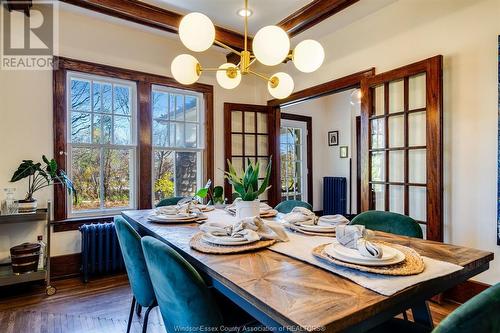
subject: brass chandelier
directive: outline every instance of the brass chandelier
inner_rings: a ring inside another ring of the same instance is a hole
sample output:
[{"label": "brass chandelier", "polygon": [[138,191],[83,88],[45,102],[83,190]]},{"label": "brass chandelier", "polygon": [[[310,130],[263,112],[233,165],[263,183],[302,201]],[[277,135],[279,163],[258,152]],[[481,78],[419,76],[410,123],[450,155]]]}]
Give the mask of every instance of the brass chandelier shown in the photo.
[{"label": "brass chandelier", "polygon": [[253,38],[252,47],[252,52],[248,50],[248,17],[250,12],[248,8],[248,0],[244,0],[245,9],[242,10],[244,18],[244,51],[239,51],[215,39],[215,28],[213,23],[206,15],[196,12],[188,14],[182,18],[179,27],[179,35],[182,42],[189,50],[196,52],[203,52],[215,44],[220,46],[238,55],[240,59],[239,64],[225,63],[217,68],[203,68],[195,57],[189,54],[182,54],[175,57],[171,64],[171,73],[179,83],[186,85],[195,83],[204,71],[216,71],[216,79],[220,86],[226,89],[232,89],[237,87],[241,81],[243,75],[252,74],[267,81],[268,91],[274,97],[280,99],[287,98],[294,90],[294,81],[289,74],[282,72],[277,72],[270,77],[252,70],[251,66],[257,61],[268,66],[274,66],[288,59],[292,61],[297,69],[306,73],[314,72],[322,65],[324,58],[324,50],[320,43],[309,39],[301,42],[290,52],[290,40],[287,34],[282,28],[272,25],[261,28]]}]

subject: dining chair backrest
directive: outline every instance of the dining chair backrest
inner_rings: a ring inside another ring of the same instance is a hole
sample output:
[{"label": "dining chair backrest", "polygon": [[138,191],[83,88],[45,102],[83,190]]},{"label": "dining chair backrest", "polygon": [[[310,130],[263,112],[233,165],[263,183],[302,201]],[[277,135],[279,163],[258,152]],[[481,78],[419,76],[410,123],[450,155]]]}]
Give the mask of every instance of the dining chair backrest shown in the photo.
[{"label": "dining chair backrest", "polygon": [[141,240],[148,269],[167,332],[192,331],[203,329],[218,328],[223,323],[221,313],[209,289],[200,275],[192,266],[171,247],[152,237],[146,236]]},{"label": "dining chair backrest", "polygon": [[459,307],[444,319],[432,332],[435,333],[449,333],[490,332],[500,332],[500,283],[497,284],[480,293]]},{"label": "dining chair backrest", "polygon": [[294,207],[304,207],[312,211],[312,206],[308,203],[303,201],[297,200],[287,200],[280,202],[275,208],[278,212],[283,213],[290,213]]},{"label": "dining chair backrest", "polygon": [[416,221],[410,217],[396,213],[384,211],[366,211],[353,218],[350,224],[355,225],[363,225],[368,229],[386,232],[389,233],[423,239],[422,229]]},{"label": "dining chair backrest", "polygon": [[155,298],[153,287],[150,279],[142,249],[141,238],[134,228],[121,216],[115,216],[114,219],[115,227],[123,257],[132,292],[136,300],[141,306],[146,307],[153,305]]},{"label": "dining chair backrest", "polygon": [[177,205],[177,203],[181,200],[185,198],[186,197],[178,196],[176,197],[171,197],[160,200],[156,207],[161,207],[166,206]]}]

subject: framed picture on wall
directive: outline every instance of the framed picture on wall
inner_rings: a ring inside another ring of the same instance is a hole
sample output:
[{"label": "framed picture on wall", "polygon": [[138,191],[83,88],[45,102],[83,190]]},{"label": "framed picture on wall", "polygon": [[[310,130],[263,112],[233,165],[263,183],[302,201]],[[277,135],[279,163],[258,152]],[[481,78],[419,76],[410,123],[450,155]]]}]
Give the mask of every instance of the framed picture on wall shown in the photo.
[{"label": "framed picture on wall", "polygon": [[341,146],[340,149],[340,158],[348,158],[348,146]]},{"label": "framed picture on wall", "polygon": [[338,138],[339,134],[339,131],[329,131],[328,134],[328,145],[331,146],[338,146],[339,144]]}]

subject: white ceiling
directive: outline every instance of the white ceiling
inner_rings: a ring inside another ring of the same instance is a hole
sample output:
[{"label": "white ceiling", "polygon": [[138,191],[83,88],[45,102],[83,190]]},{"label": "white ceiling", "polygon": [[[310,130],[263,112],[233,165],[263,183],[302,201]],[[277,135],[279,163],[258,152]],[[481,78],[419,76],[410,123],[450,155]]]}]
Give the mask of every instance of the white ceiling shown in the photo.
[{"label": "white ceiling", "polygon": [[[186,14],[195,11],[203,13],[209,17],[216,25],[230,29],[238,32],[243,33],[243,18],[237,14],[238,10],[244,7],[244,0],[141,0],[141,1],[182,14]],[[249,19],[249,34],[254,35],[261,27],[277,23],[292,13],[308,4],[312,0],[249,0],[249,8],[253,11],[253,15]]]}]

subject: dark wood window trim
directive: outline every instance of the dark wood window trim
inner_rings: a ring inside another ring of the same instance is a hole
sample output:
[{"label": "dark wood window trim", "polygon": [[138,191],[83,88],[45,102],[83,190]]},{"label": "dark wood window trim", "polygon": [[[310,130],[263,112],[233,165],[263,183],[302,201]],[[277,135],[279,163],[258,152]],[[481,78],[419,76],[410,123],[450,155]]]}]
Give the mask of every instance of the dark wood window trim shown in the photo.
[{"label": "dark wood window trim", "polygon": [[[375,118],[371,116],[373,102],[372,89],[379,85],[385,85],[384,91],[388,92],[388,82],[404,79],[405,102],[408,96],[408,77],[422,73],[426,73],[426,109],[410,110],[406,102],[405,109],[406,113],[426,110],[426,146],[411,148],[416,149],[425,148],[427,152],[426,176],[427,180],[426,184],[414,184],[409,182],[407,177],[403,183],[381,182],[387,186],[391,184],[407,186],[427,186],[427,239],[438,241],[443,241],[443,108],[442,65],[443,57],[439,55],[434,57],[405,66],[364,79],[361,84],[362,96],[361,109],[362,181],[362,198],[361,211],[370,209],[371,200],[370,181],[370,159],[369,155],[370,141],[370,120]],[[405,152],[404,165],[406,176],[408,173],[408,148],[402,148]],[[405,147],[408,147],[408,121],[405,119]],[[385,108],[384,116],[388,115],[388,94],[385,93]],[[405,192],[405,214],[408,215],[408,196]],[[385,127],[385,138],[388,137],[388,127],[386,122]],[[386,174],[388,175],[388,165],[386,156]],[[387,192],[385,202],[388,211]],[[385,151],[393,150],[386,147]]]},{"label": "dark wood window trim", "polygon": [[[137,132],[138,155],[139,159],[137,177],[142,181],[138,182],[137,193],[138,197],[137,204],[139,209],[147,209],[152,207],[152,126],[151,103],[151,85],[161,85],[173,88],[195,91],[203,94],[205,103],[205,148],[203,156],[204,174],[204,180],[213,179],[214,174],[213,127],[213,86],[211,85],[197,83],[187,86],[182,85],[172,78],[138,71],[61,57],[53,57],[57,69],[53,71],[53,120],[54,142],[54,157],[61,169],[67,170],[65,153],[67,149],[67,106],[66,99],[67,93],[66,80],[67,72],[72,71],[132,81],[137,82],[138,110],[138,120]],[[65,190],[60,187],[54,187],[54,231],[68,231],[67,227],[60,227],[64,222],[73,227],[69,230],[76,230],[83,222],[88,222],[89,218],[67,218],[67,198]],[[90,218],[94,220],[104,218],[98,216]]]},{"label": "dark wood window trim", "polygon": [[298,121],[306,123],[307,135],[307,155],[306,160],[308,172],[307,177],[307,185],[308,183],[307,196],[308,201],[313,207],[313,154],[312,149],[313,151],[312,139],[313,135],[312,124],[312,117],[306,116],[287,113],[281,113],[281,119],[284,119]]}]

